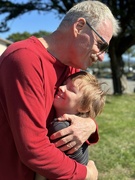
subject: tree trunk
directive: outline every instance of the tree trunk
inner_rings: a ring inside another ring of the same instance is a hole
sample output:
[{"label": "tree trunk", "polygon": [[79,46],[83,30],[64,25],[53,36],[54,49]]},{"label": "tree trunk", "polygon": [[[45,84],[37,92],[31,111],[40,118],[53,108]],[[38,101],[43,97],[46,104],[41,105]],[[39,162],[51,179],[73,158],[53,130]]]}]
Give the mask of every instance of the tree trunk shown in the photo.
[{"label": "tree trunk", "polygon": [[113,40],[112,40],[109,52],[109,54],[111,61],[112,78],[113,82],[113,86],[114,90],[113,94],[117,94],[121,95],[123,94],[122,90],[122,86],[120,78],[121,78],[122,74],[122,61],[121,57],[117,57],[116,54],[115,46]]}]

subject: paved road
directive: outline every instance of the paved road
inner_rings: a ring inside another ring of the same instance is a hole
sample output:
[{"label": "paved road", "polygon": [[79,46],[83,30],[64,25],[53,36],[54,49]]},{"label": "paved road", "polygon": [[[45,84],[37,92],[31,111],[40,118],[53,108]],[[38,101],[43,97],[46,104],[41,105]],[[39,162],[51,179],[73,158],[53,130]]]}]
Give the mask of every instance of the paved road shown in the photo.
[{"label": "paved road", "polygon": [[[108,94],[113,94],[113,86],[112,79],[110,79],[100,78],[99,81],[104,82],[108,83],[107,84],[107,88],[105,85],[104,88],[107,89],[105,88],[109,89]],[[134,93],[135,83],[135,81],[127,80],[127,84],[126,82],[127,86],[126,84],[127,87],[125,91],[123,92],[126,93],[130,94]]]}]

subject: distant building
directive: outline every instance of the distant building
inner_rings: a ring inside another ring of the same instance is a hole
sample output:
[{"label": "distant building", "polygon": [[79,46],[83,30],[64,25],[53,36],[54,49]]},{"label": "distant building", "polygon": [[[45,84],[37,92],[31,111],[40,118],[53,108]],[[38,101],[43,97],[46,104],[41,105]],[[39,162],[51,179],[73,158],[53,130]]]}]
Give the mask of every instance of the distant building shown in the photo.
[{"label": "distant building", "polygon": [[8,40],[0,38],[0,56],[2,54],[7,47],[11,44],[12,44],[12,42]]}]

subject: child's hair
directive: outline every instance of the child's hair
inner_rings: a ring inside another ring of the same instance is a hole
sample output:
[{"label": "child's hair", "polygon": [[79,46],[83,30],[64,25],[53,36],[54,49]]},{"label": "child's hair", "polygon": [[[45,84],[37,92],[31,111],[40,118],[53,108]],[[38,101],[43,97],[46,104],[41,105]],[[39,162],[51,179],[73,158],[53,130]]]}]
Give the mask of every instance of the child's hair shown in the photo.
[{"label": "child's hair", "polygon": [[79,71],[81,72],[78,72],[69,76],[73,82],[78,78],[82,80],[80,84],[79,85],[79,90],[83,92],[83,96],[78,99],[79,108],[80,107],[78,111],[79,111],[78,116],[87,117],[95,118],[95,117],[101,113],[105,104],[105,98],[106,100],[105,94],[106,96],[107,90],[106,92],[102,90],[101,85],[106,83],[99,83],[96,77],[87,72],[83,71]]}]

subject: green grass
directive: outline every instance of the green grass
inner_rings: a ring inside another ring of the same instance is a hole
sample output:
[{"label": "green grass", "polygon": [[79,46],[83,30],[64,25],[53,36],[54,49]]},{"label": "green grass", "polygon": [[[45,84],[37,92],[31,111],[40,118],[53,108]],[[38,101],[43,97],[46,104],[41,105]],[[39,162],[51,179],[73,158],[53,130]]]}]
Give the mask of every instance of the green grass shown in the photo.
[{"label": "green grass", "polygon": [[97,118],[99,129],[100,140],[97,144],[89,147],[89,159],[90,159],[94,160],[98,169],[99,173],[99,180],[135,180],[135,95],[110,96],[108,94],[106,104],[104,110],[101,115]]}]

